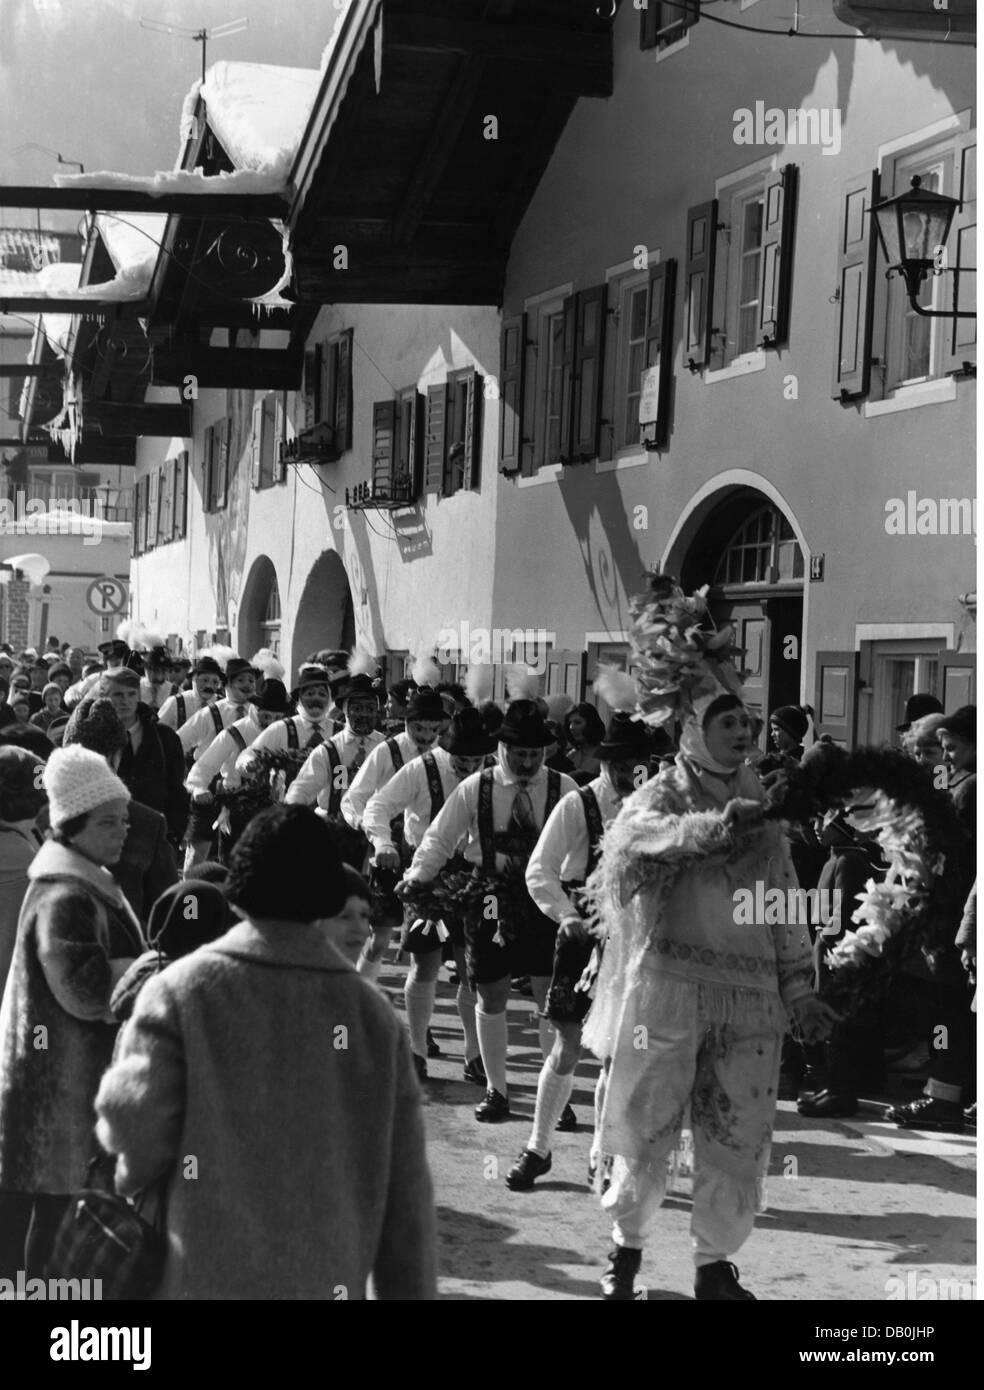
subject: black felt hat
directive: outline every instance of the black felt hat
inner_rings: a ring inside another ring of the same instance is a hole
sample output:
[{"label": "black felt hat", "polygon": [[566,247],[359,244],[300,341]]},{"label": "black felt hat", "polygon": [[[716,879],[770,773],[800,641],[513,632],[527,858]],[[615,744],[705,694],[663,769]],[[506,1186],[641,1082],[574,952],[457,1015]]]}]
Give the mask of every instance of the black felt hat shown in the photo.
[{"label": "black felt hat", "polygon": [[466,708],[453,716],[446,751],[451,754],[466,757],[478,757],[489,753],[494,749],[496,740],[488,734],[481,714],[475,708]]},{"label": "black felt hat", "polygon": [[641,721],[634,719],[626,712],[615,712],[610,719],[603,739],[597,747],[597,756],[603,761],[620,761],[639,757],[647,760],[651,750],[649,730]]},{"label": "black felt hat", "polygon": [[535,701],[523,699],[512,701],[506,711],[497,735],[498,741],[512,747],[531,748],[543,748],[555,741],[555,735],[548,729],[542,712]]},{"label": "black felt hat", "polygon": [[943,713],[943,706],[939,699],[930,693],[917,693],[912,695],[907,699],[904,711],[904,722],[895,727],[897,732],[907,732],[913,722],[931,713]]}]

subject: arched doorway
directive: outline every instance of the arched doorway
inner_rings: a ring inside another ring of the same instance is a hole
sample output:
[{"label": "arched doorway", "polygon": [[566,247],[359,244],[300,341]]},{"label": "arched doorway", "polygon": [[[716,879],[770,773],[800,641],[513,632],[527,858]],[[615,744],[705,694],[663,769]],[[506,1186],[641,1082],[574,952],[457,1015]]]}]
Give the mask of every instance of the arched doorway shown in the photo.
[{"label": "arched doorway", "polygon": [[355,643],[355,621],[350,588],[344,566],[337,552],[331,550],[322,553],[309,572],[302,591],[294,623],[291,651],[291,669],[294,674],[307,655],[320,648],[351,649]]},{"label": "arched doorway", "polygon": [[709,600],[712,616],[719,625],[730,622],[735,628],[736,664],[743,671],[749,706],[767,723],[770,711],[782,705],[799,703],[801,689],[805,558],[792,523],[776,502],[752,487],[733,487],[709,499],[685,549],[680,548],[679,578],[688,591],[710,583]]},{"label": "arched doorway", "polygon": [[275,568],[267,556],[261,556],[254,561],[244,588],[238,619],[238,651],[247,658],[261,648],[268,647],[279,655],[280,649],[280,593]]}]

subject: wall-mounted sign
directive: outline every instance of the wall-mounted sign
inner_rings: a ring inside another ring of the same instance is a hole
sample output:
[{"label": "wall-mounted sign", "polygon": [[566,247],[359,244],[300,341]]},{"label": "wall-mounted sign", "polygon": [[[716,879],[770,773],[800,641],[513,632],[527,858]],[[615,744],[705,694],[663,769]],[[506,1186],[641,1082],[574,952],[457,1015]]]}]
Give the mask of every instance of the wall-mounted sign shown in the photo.
[{"label": "wall-mounted sign", "polygon": [[660,366],[657,364],[644,370],[641,374],[641,389],[639,407],[639,423],[643,425],[657,422],[659,413],[659,394]]},{"label": "wall-mounted sign", "polygon": [[809,577],[811,582],[823,582],[824,578],[825,553],[814,554],[810,558],[810,573]]},{"label": "wall-mounted sign", "polygon": [[126,585],[113,577],[106,576],[93,581],[88,587],[86,593],[86,602],[91,611],[102,617],[122,613],[127,606],[128,596]]}]

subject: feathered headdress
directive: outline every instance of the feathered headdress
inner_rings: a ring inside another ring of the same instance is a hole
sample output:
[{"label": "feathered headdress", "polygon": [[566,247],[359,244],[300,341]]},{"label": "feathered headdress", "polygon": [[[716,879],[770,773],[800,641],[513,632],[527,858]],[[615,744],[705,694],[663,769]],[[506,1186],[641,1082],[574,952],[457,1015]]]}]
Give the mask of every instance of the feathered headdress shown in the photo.
[{"label": "feathered headdress", "polygon": [[640,693],[635,677],[617,667],[600,663],[597,668],[597,676],[593,683],[593,691],[605,701],[613,712],[635,712]]},{"label": "feathered headdress", "polygon": [[418,687],[425,686],[436,687],[442,680],[440,668],[432,656],[422,655],[415,660],[411,672],[411,678]]},{"label": "feathered headdress", "polygon": [[144,626],[139,620],[127,618],[118,625],[116,632],[116,637],[127,644],[133,651],[140,645],[145,630]]},{"label": "feathered headdress", "polygon": [[518,667],[510,667],[506,675],[506,686],[507,694],[510,700],[526,699],[535,701],[540,697],[539,678],[536,672],[528,668]]},{"label": "feathered headdress", "polygon": [[574,699],[568,694],[564,692],[546,696],[547,713],[546,717],[561,724],[565,717],[574,706]]},{"label": "feathered headdress", "polygon": [[493,687],[493,673],[490,665],[477,663],[469,666],[464,682],[466,694],[476,707],[491,698]]},{"label": "feathered headdress", "polygon": [[357,646],[350,655],[347,664],[347,671],[350,676],[359,675],[366,675],[373,679],[378,673],[378,664],[375,657],[366,649]]},{"label": "feathered headdress", "polygon": [[273,652],[267,648],[260,648],[250,659],[250,665],[260,671],[264,679],[270,679],[285,680],[285,668]]},{"label": "feathered headdress", "polygon": [[199,657],[207,656],[215,660],[224,673],[229,662],[236,654],[235,650],[228,646],[218,645],[214,645],[203,649],[198,653]]},{"label": "feathered headdress", "polygon": [[666,575],[647,575],[647,591],[631,600],[630,609],[634,619],[631,638],[638,691],[637,706],[644,723],[660,727],[675,717],[686,720],[712,699],[727,692],[745,698],[740,675],[729,660],[735,631],[730,624],[715,630],[706,600],[707,585],[688,597],[674,579]]}]

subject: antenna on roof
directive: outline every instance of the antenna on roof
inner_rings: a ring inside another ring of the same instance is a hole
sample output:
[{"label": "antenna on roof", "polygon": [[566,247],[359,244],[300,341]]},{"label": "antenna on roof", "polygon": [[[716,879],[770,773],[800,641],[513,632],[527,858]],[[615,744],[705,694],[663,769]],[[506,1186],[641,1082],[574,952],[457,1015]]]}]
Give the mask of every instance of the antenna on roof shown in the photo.
[{"label": "antenna on roof", "polygon": [[158,32],[188,37],[202,44],[202,79],[204,83],[206,71],[206,55],[207,43],[210,39],[230,36],[247,28],[249,22],[247,18],[243,17],[211,28],[203,28],[196,30],[151,19],[141,18],[140,23],[142,27]]}]

